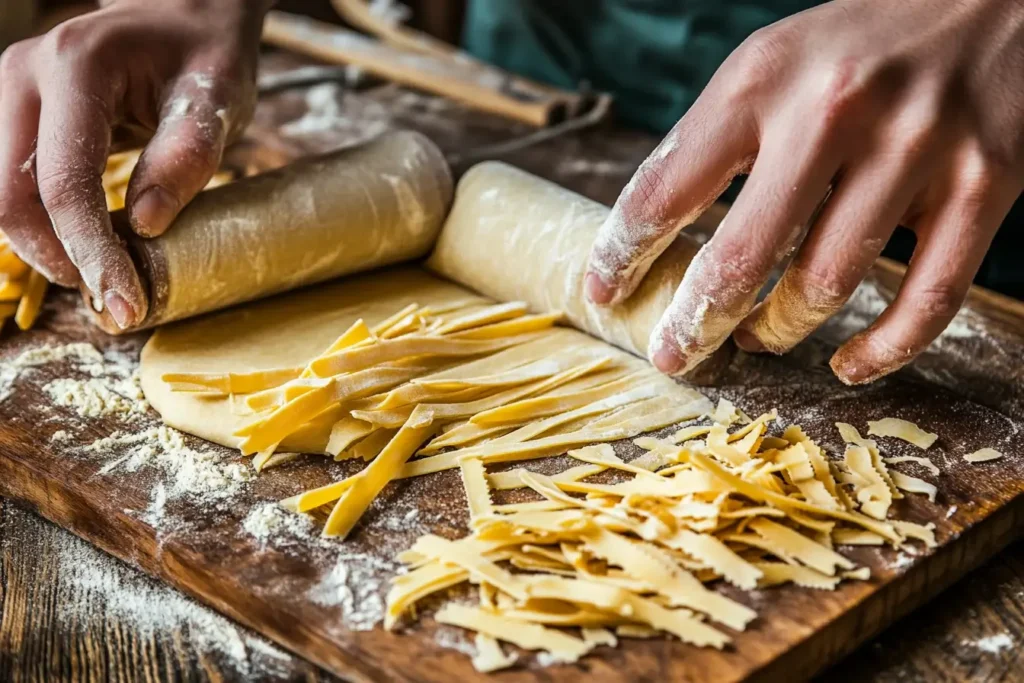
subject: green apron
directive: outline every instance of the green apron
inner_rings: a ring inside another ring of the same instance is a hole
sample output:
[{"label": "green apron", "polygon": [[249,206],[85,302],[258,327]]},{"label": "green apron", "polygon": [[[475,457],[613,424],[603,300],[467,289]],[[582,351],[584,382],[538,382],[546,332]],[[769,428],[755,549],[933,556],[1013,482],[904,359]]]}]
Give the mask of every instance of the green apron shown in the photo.
[{"label": "green apron", "polygon": [[616,93],[617,118],[628,124],[664,133],[682,116],[726,57],[753,31],[818,3],[808,0],[530,0],[470,0],[463,38],[465,49],[484,60],[535,79],[575,90],[584,80],[597,89]]}]

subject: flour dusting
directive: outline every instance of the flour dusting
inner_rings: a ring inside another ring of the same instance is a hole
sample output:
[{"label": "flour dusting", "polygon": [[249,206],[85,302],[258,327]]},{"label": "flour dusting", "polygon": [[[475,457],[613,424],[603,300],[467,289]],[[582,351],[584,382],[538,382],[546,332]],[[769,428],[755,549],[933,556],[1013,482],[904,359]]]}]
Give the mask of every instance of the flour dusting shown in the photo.
[{"label": "flour dusting", "polygon": [[[361,103],[366,110],[356,117],[346,115],[342,106],[343,87],[335,82],[327,82],[312,87],[307,91],[305,99],[306,113],[299,118],[281,126],[280,130],[284,135],[296,137],[313,136],[330,134],[333,141],[340,133],[344,138],[344,145],[352,145],[367,141],[383,133],[389,126],[390,116],[383,106],[373,102]],[[365,119],[371,119],[368,123]]]},{"label": "flour dusting", "polygon": [[[236,496],[253,477],[252,470],[236,458],[211,449],[199,450],[188,445],[183,434],[162,424],[140,432],[118,432],[94,442],[80,450],[86,453],[107,456],[109,460],[98,473],[105,476],[115,472],[135,473],[144,468],[155,468],[164,474],[167,482],[166,495],[169,499],[188,498],[200,503],[212,503]],[[120,457],[110,458],[110,454],[121,453]]]},{"label": "flour dusting", "polygon": [[963,645],[973,646],[982,651],[991,654],[998,654],[1005,650],[1013,647],[1015,642],[1012,636],[1007,633],[1003,633],[981,638],[975,641],[966,640],[962,641]]},{"label": "flour dusting", "polygon": [[370,630],[383,620],[385,613],[385,601],[382,593],[387,580],[396,573],[398,564],[364,553],[341,553],[338,557],[334,566],[307,594],[307,598],[313,602],[325,606],[337,606],[341,608],[345,626],[351,630],[360,631]]},{"label": "flour dusting", "polygon": [[65,345],[45,345],[28,349],[12,360],[0,363],[0,403],[10,397],[18,380],[28,373],[46,365],[66,360],[78,371],[95,377],[104,374],[104,357],[92,344],[82,343],[74,343]]}]

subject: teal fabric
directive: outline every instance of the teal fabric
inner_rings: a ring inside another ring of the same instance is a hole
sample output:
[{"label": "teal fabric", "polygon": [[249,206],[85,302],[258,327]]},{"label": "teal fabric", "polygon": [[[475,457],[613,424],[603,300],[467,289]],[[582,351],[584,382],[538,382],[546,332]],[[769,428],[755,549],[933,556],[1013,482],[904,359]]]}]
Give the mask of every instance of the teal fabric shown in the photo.
[{"label": "teal fabric", "polygon": [[659,132],[667,131],[686,111],[725,58],[753,31],[818,3],[809,0],[511,0],[470,0],[463,38],[465,48],[475,56],[534,79],[573,89],[583,82],[617,95],[616,111],[620,121]]}]

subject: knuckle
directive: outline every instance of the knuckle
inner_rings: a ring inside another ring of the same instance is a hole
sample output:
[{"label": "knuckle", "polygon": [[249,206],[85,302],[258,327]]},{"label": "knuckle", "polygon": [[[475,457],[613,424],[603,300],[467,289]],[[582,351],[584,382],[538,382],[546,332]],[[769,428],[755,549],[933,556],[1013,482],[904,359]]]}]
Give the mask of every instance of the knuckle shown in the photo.
[{"label": "knuckle", "polygon": [[61,214],[82,204],[87,192],[90,179],[99,186],[100,178],[84,170],[63,169],[53,171],[41,172],[38,178],[38,186],[40,195],[48,211],[52,214]]},{"label": "knuckle", "polygon": [[637,172],[630,193],[630,205],[634,212],[641,211],[655,203],[662,201],[667,196],[669,189],[664,174],[659,164],[645,163]]},{"label": "knuckle", "polygon": [[51,29],[42,39],[42,46],[46,53],[60,59],[79,61],[95,54],[106,41],[108,32],[104,25],[87,20],[87,15],[66,21]]},{"label": "knuckle", "polygon": [[25,67],[31,47],[28,40],[12,45],[2,52],[0,52],[0,80],[10,82],[19,77],[24,71]]},{"label": "knuckle", "polygon": [[718,258],[715,279],[724,287],[743,294],[749,294],[759,289],[763,279],[761,275],[763,264],[761,263],[762,259],[755,258],[742,250],[734,253],[724,254]]},{"label": "knuckle", "polygon": [[779,69],[784,51],[784,47],[769,27],[754,32],[731,54],[721,70],[726,100],[737,103],[742,103],[763,89],[773,78]]},{"label": "knuckle", "polygon": [[816,306],[830,304],[844,299],[850,293],[841,264],[837,260],[829,263],[817,263],[795,267],[790,271],[794,290],[809,303]]},{"label": "knuckle", "polygon": [[821,115],[828,124],[844,120],[864,101],[866,94],[866,80],[863,74],[863,68],[857,58],[846,58],[819,68],[816,80],[812,85],[816,90],[814,97]]},{"label": "knuckle", "polygon": [[966,295],[966,289],[961,286],[948,283],[935,283],[917,292],[915,299],[915,306],[924,320],[950,320],[956,315],[960,308]]},{"label": "knuckle", "polygon": [[81,55],[81,51],[86,35],[80,28],[80,23],[72,20],[60,24],[49,31],[43,39],[43,46],[50,55],[76,57]]},{"label": "knuckle", "polygon": [[986,206],[997,192],[999,185],[1006,176],[987,165],[966,170],[960,176],[956,192],[958,201],[963,208],[972,215],[977,213]]}]

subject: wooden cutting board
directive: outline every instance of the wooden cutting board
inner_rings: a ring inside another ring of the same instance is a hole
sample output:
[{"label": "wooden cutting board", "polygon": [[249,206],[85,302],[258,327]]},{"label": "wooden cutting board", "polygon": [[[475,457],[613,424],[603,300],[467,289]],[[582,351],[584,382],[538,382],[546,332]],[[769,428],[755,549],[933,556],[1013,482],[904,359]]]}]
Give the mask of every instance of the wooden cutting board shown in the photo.
[{"label": "wooden cutting board", "polygon": [[[55,522],[346,679],[356,681],[421,681],[486,680],[471,668],[465,633],[432,623],[428,608],[420,621],[396,633],[364,629],[374,620],[394,566],[390,558],[424,532],[461,537],[467,521],[458,473],[448,472],[390,486],[355,537],[345,544],[315,540],[315,530],[283,531],[266,540],[250,515],[255,508],[352,472],[351,462],[325,466],[320,458],[296,462],[235,486],[236,494],[222,500],[173,495],[175,483],[195,487],[195,479],[156,458],[117,462],[139,448],[87,447],[110,435],[138,435],[160,424],[154,415],[84,417],[53,402],[54,380],[67,376],[84,381],[124,377],[132,368],[146,334],[111,340],[89,326],[75,296],[63,293],[50,303],[38,329],[0,343],[0,369],[32,347],[85,342],[108,354],[105,364],[58,361],[29,368],[9,383],[9,397],[0,404],[0,493],[23,502]],[[827,371],[828,345],[812,340],[785,359],[738,356],[719,391],[753,414],[776,406],[785,420],[801,424],[835,454],[841,449],[834,421],[863,425],[866,420],[898,415],[939,433],[940,441],[928,452],[943,473],[936,479],[908,465],[896,468],[938,483],[941,492],[935,504],[911,495],[896,508],[899,517],[936,524],[940,548],[917,554],[861,548],[853,558],[872,567],[873,580],[847,583],[833,593],[789,587],[731,595],[757,609],[761,617],[724,652],[700,649],[669,640],[625,640],[617,650],[603,648],[577,666],[527,667],[500,674],[500,680],[684,680],[688,681],[791,680],[811,676],[1014,540],[1024,525],[1024,450],[1018,378],[1005,369],[1024,354],[1024,317],[1011,304],[982,295],[922,365],[955,374],[967,358],[963,393],[920,382],[908,372],[864,389],[843,388]],[[823,335],[838,334],[878,306],[893,275],[883,269],[855,302],[859,306],[837,319]],[[1002,461],[977,465],[964,463],[962,454],[990,445],[1008,454]],[[195,441],[192,448],[216,453],[217,472],[241,462],[233,453]],[[966,397],[987,376],[983,399],[1003,412]],[[913,454],[913,447],[883,440],[887,454]],[[936,366],[935,350],[948,361]]]}]

